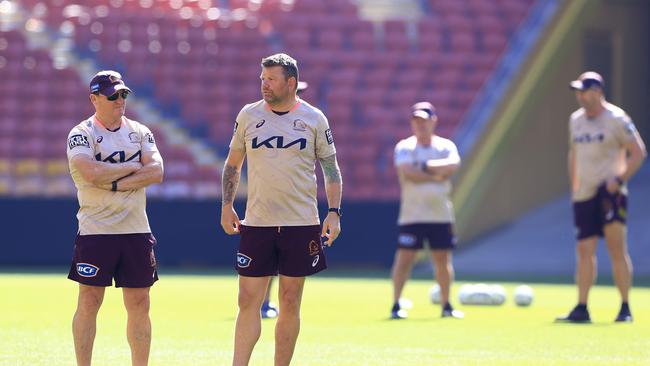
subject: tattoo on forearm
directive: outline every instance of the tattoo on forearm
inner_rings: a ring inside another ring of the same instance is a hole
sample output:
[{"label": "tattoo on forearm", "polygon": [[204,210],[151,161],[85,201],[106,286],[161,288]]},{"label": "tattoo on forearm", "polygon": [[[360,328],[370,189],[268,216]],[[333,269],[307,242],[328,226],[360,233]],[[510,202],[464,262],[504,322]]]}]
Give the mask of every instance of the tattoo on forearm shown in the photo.
[{"label": "tattoo on forearm", "polygon": [[226,165],[223,170],[222,179],[222,206],[233,202],[234,198],[239,182],[240,177],[238,169],[235,167]]},{"label": "tattoo on forearm", "polygon": [[325,180],[328,183],[341,183],[342,181],[340,169],[337,163],[336,156],[335,154],[326,158],[320,159],[320,163],[322,168]]}]

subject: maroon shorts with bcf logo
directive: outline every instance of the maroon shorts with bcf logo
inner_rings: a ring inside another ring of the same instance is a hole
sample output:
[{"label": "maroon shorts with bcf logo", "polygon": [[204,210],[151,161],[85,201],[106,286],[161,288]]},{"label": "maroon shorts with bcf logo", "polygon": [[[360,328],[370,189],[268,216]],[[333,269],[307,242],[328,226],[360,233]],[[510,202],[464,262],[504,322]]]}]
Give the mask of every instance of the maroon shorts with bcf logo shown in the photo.
[{"label": "maroon shorts with bcf logo", "polygon": [[305,226],[259,227],[240,225],[240,243],[235,265],[236,269],[241,276],[257,277],[268,276],[280,274],[293,277],[302,277],[311,275],[324,270],[327,266],[321,240],[321,229],[319,225]]},{"label": "maroon shorts with bcf logo", "polygon": [[97,235],[77,235],[75,242],[72,262],[68,278],[79,283],[92,286],[111,286],[114,277],[116,287],[137,288],[143,288],[152,286],[154,282],[158,280],[156,261],[153,248],[156,243],[155,237],[150,233],[136,233],[134,234]]}]

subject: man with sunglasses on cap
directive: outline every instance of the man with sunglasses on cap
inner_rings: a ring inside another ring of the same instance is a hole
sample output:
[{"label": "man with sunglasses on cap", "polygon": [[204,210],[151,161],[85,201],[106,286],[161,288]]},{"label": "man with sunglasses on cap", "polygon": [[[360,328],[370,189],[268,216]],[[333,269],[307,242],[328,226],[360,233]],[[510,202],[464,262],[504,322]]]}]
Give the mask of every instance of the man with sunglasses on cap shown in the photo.
[{"label": "man with sunglasses on cap", "polygon": [[632,266],[627,247],[626,228],[627,202],[627,183],[640,167],[647,154],[645,146],[630,117],[620,108],[606,101],[603,92],[604,83],[600,74],[591,71],[583,73],[577,80],[570,82],[570,88],[574,90],[577,101],[581,107],[571,115],[569,122],[569,142],[568,169],[570,178],[577,243],[576,252],[577,257],[576,280],[578,291],[578,305],[566,316],[557,318],[558,321],[581,323],[590,323],[591,319],[587,307],[588,293],[596,278],[596,250],[599,237],[604,237],[612,264],[613,277],[622,299],[621,307],[615,322],[629,322],[633,320],[628,301],[632,280]]},{"label": "man with sunglasses on cap", "polygon": [[391,311],[391,319],[403,319],[407,317],[407,311],[401,308],[399,300],[405,284],[410,275],[418,251],[424,248],[424,241],[428,242],[435,269],[435,277],[440,287],[442,317],[462,318],[464,314],[451,306],[449,299],[450,287],[453,281],[454,273],[451,253],[456,241],[453,229],[454,216],[452,204],[449,197],[451,189],[450,179],[459,167],[461,160],[456,147],[452,141],[435,135],[434,131],[438,120],[434,106],[427,102],[419,102],[412,106],[410,123],[413,136],[400,141],[396,146],[394,158],[401,187],[401,203],[398,221],[399,227],[398,245],[392,270],[393,294],[394,305]]},{"label": "man with sunglasses on cap", "polygon": [[73,333],[77,365],[90,365],[96,329],[96,317],[104,297],[105,287],[111,286],[114,278],[116,287],[122,287],[124,304],[127,311],[127,337],[131,350],[132,365],[147,365],[151,340],[151,325],[149,315],[149,289],[158,278],[153,247],[156,241],[150,229],[146,213],[145,187],[161,182],[163,178],[163,162],[150,130],[145,126],[124,116],[126,101],[131,91],[123,82],[120,74],[114,71],[100,71],[91,80],[89,98],[95,109],[95,114],[74,127],[69,134],[67,152],[71,176],[78,190],[79,210],[77,216],[79,223],[78,233],[75,241],[72,263],[68,278],[79,283],[78,305],[73,320]]}]

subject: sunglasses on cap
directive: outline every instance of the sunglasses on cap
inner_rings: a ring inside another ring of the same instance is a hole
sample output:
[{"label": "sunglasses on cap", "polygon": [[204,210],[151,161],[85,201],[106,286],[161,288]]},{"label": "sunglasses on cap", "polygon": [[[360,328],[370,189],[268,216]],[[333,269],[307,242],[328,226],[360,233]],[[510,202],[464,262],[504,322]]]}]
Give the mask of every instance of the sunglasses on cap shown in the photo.
[{"label": "sunglasses on cap", "polygon": [[[120,95],[125,101],[127,99],[129,95],[129,91],[125,90],[121,90],[111,95],[106,97],[107,100],[112,101],[116,101]],[[99,95],[98,91],[97,93],[94,93],[92,94]]]}]

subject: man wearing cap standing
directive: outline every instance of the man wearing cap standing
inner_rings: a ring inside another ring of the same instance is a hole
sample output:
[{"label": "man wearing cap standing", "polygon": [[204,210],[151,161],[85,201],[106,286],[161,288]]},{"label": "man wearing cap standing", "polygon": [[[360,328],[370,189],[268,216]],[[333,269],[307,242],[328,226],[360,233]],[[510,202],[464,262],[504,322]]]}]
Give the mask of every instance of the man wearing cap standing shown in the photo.
[{"label": "man wearing cap standing", "polygon": [[399,301],[404,285],[409,277],[417,252],[424,247],[424,241],[428,242],[435,269],[435,277],[440,287],[442,312],[442,317],[462,318],[464,313],[453,309],[449,301],[450,288],[454,275],[451,252],[455,245],[455,238],[453,230],[454,215],[452,204],[449,197],[451,189],[450,179],[460,165],[460,157],[454,142],[436,135],[434,131],[438,120],[433,105],[427,102],[421,102],[413,105],[410,122],[413,135],[396,144],[394,157],[401,187],[401,202],[398,222],[399,228],[398,245],[392,270],[393,294],[394,305],[391,311],[391,319],[403,319],[407,317],[406,311],[400,307]]},{"label": "man wearing cap standing", "polygon": [[594,72],[585,72],[576,80],[569,84],[574,91],[580,108],[571,115],[569,122],[569,142],[568,169],[570,178],[577,243],[576,252],[577,257],[576,280],[578,291],[578,305],[566,316],[558,318],[557,321],[580,322],[591,322],[587,306],[589,291],[596,278],[596,249],[599,237],[604,237],[612,264],[613,278],[622,298],[622,304],[615,321],[620,322],[629,322],[633,320],[628,301],[632,280],[632,266],[627,248],[626,229],[627,199],[627,183],[640,167],[647,154],[645,146],[630,117],[620,108],[607,102],[604,97],[602,76]]},{"label": "man wearing cap standing", "polygon": [[114,71],[101,71],[95,75],[90,83],[90,100],[95,109],[95,114],[74,127],[69,134],[67,152],[71,176],[78,190],[79,210],[77,216],[79,223],[78,233],[75,241],[72,263],[68,278],[79,283],[78,305],[73,320],[73,333],[77,365],[90,365],[96,329],[96,317],[103,300],[105,289],[115,278],[115,286],[123,288],[123,298],[128,317],[127,324],[127,337],[131,350],[132,365],[147,365],[151,340],[151,325],[149,315],[149,289],[158,278],[153,248],[156,241],[150,229],[146,213],[145,187],[163,181],[163,163],[150,130],[145,126],[124,116],[126,100],[131,91],[123,82],[120,74]]}]

